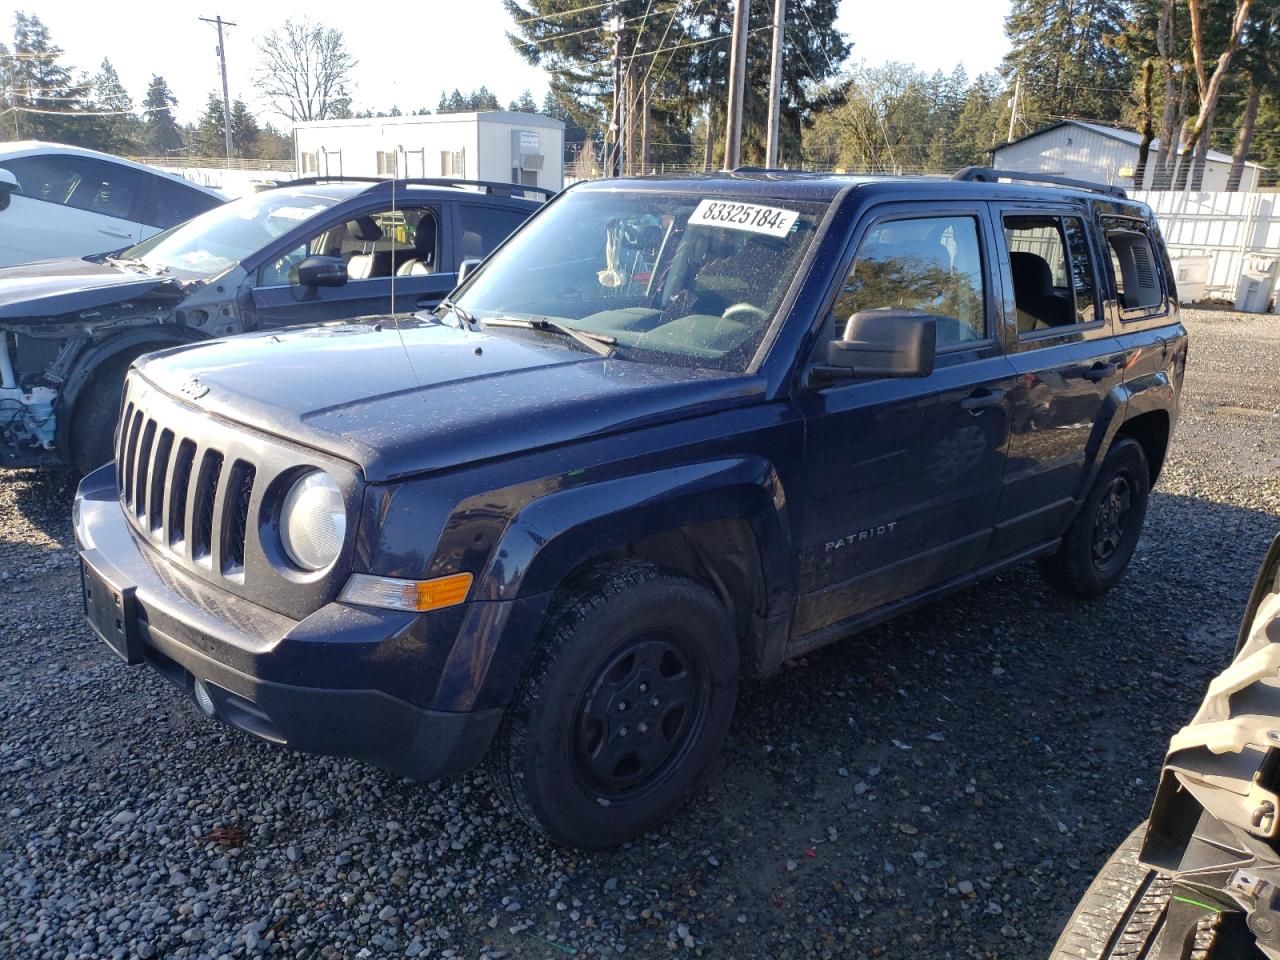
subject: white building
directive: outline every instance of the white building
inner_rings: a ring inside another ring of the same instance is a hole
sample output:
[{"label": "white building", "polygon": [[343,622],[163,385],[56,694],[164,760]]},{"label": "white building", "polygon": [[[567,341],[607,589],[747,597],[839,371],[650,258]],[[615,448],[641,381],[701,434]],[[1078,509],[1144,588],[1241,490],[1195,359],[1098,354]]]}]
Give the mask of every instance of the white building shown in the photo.
[{"label": "white building", "polygon": [[563,185],[563,121],[535,114],[503,111],[476,112],[303,122],[293,127],[298,176],[335,175],[357,176],[446,177],[507,182],[559,190]]},{"label": "white building", "polygon": [[[1000,146],[993,151],[995,168],[1057,175],[1118,186],[1130,191],[1137,189],[1151,189],[1159,143],[1158,139],[1152,142],[1143,185],[1135,185],[1134,176],[1138,160],[1141,135],[1133,131],[1074,120],[1064,120]],[[1201,187],[1202,191],[1222,191],[1226,188],[1232,158],[1227,154],[1210,150],[1207,155]],[[1260,173],[1265,169],[1253,162],[1246,162],[1239,189],[1243,193],[1257,189]]]}]

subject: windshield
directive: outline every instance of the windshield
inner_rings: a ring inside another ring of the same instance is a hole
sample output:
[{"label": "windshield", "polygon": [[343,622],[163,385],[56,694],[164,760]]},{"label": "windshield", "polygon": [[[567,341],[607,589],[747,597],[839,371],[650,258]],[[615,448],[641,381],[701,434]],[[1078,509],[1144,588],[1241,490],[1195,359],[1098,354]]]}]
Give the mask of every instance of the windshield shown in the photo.
[{"label": "windshield", "polygon": [[170,230],[149,239],[123,252],[121,258],[141,261],[151,269],[169,270],[197,277],[210,277],[221,273],[283,234],[337,202],[330,198],[298,195],[287,192],[267,192],[233,201],[202,214]]},{"label": "windshield", "polygon": [[749,203],[732,198],[633,191],[586,190],[567,194],[513,236],[464,289],[456,302],[478,321],[500,317],[531,320],[548,319],[564,326],[613,338],[622,358],[739,371],[745,370],[764,337],[812,240],[825,209],[824,205],[767,199]]}]

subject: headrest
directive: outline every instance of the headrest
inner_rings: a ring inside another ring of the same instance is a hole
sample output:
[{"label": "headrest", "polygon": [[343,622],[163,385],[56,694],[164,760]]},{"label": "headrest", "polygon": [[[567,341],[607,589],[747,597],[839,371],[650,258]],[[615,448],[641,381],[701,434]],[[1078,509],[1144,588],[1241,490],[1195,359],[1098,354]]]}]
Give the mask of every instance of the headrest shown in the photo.
[{"label": "headrest", "polygon": [[1020,288],[1024,293],[1041,293],[1051,291],[1053,284],[1053,274],[1048,262],[1038,255],[1029,252],[1022,251],[1010,253],[1011,271],[1016,293]]},{"label": "headrest", "polygon": [[350,236],[357,241],[371,243],[381,239],[383,235],[381,230],[370,216],[362,216],[348,222],[347,227]]},{"label": "headrest", "polygon": [[433,216],[423,215],[416,228],[414,240],[415,252],[418,257],[430,256],[434,254],[436,245],[436,222]]}]

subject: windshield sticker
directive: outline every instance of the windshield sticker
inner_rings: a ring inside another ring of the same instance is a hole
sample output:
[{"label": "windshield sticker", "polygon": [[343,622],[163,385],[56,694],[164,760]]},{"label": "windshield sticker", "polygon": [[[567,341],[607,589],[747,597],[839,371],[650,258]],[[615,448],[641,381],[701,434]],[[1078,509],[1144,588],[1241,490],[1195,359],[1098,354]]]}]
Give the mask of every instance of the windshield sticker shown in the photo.
[{"label": "windshield sticker", "polygon": [[798,211],[747,203],[703,199],[688,218],[688,224],[742,230],[782,238],[790,232],[799,215]]}]

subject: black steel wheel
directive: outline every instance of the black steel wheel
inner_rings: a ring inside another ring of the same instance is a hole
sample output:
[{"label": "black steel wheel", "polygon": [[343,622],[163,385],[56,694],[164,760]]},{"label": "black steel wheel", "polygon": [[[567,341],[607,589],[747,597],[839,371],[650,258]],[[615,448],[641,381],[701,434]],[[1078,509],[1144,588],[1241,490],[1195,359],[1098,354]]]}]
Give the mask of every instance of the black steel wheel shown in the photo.
[{"label": "black steel wheel", "polygon": [[730,619],[717,596],[701,584],[643,561],[622,561],[586,570],[555,598],[521,689],[506,713],[488,768],[496,791],[523,820],[561,844],[582,847],[608,847],[638,836],[673,813],[717,754],[733,714],[738,677],[738,651]]},{"label": "black steel wheel", "polygon": [[1150,482],[1147,461],[1141,445],[1131,438],[1121,438],[1114,443],[1103,461],[1089,493],[1063,538],[1057,553],[1040,562],[1040,570],[1046,581],[1062,591],[1084,597],[1098,596],[1110,589],[1123,575],[1137,546],[1146,512]]},{"label": "black steel wheel", "polygon": [[679,763],[688,745],[697,739],[709,697],[707,670],[701,650],[686,648],[675,635],[638,637],[626,643],[601,667],[579,706],[574,757],[575,771],[587,787],[612,802],[625,801],[643,791],[672,765]]}]

